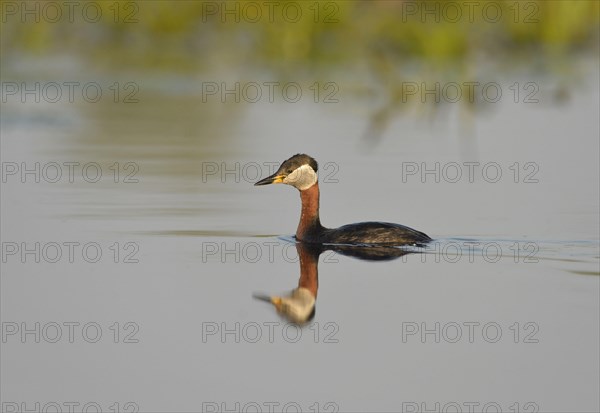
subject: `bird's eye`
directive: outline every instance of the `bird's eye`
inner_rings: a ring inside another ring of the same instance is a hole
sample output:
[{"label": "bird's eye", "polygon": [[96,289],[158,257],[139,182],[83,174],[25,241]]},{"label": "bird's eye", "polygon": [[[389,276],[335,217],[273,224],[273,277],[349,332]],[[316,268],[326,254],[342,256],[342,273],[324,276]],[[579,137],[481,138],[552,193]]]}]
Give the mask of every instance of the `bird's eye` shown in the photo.
[{"label": "bird's eye", "polygon": [[291,174],[293,171],[294,170],[288,169],[287,172],[289,174]]}]

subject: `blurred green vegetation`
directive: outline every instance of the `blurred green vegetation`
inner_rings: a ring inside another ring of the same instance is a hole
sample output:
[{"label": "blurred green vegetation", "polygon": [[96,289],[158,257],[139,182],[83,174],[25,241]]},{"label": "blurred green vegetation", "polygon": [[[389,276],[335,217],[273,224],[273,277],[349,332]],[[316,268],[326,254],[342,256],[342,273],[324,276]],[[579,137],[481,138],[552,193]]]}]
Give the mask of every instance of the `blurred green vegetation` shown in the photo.
[{"label": "blurred green vegetation", "polygon": [[[552,77],[549,101],[559,103],[568,100],[571,88],[581,78],[576,63],[582,57],[598,58],[600,19],[600,0],[521,0],[423,1],[362,0],[350,1],[199,1],[191,0],[169,1],[0,1],[1,13],[0,27],[1,69],[13,75],[48,58],[77,62],[75,70],[141,73],[163,91],[173,87],[179,92],[197,87],[196,78],[217,75],[220,80],[264,77],[268,79],[304,81],[307,88],[317,79],[334,80],[345,93],[356,96],[369,114],[365,138],[377,139],[397,115],[417,106],[419,116],[439,114],[440,101],[418,106],[422,94],[407,94],[406,85],[426,83],[422,90],[444,82],[457,82],[462,97],[470,95],[465,81],[486,82],[513,73],[511,84],[528,72]],[[461,124],[472,125],[473,113],[490,108],[479,99],[460,99]],[[240,109],[231,104],[223,116],[230,117]],[[528,77],[517,86],[526,94],[524,83],[534,77]],[[223,122],[213,114],[203,120]],[[42,59],[22,60],[24,56],[33,55]],[[191,97],[198,99],[198,89]],[[42,73],[48,68],[36,67]]]},{"label": "blurred green vegetation", "polygon": [[497,60],[534,53],[554,58],[585,50],[597,53],[600,7],[598,0],[498,1],[322,1],[120,1],[78,2],[69,10],[66,2],[2,1],[1,44],[4,59],[12,52],[51,53],[73,53],[93,60],[137,66],[181,70],[209,66],[215,62],[246,64],[290,70],[309,68],[314,65],[335,66],[383,55],[401,62],[416,60],[434,66],[444,66],[475,56],[488,56]]}]

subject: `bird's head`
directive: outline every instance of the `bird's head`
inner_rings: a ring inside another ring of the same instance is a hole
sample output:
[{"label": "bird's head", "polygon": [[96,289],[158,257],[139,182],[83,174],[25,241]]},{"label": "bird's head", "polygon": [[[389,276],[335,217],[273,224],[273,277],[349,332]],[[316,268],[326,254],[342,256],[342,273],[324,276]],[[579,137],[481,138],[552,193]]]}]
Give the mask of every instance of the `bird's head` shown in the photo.
[{"label": "bird's head", "polygon": [[279,168],[274,174],[263,179],[253,185],[258,186],[279,183],[290,185],[301,191],[308,189],[318,182],[318,177],[317,173],[318,165],[315,159],[305,154],[297,154],[284,161]]},{"label": "bird's head", "polygon": [[293,290],[289,296],[268,296],[259,294],[255,294],[254,297],[260,300],[269,302],[274,305],[278,313],[290,321],[297,324],[303,324],[309,322],[314,318],[316,301],[315,297],[311,291],[304,287],[300,287]]}]

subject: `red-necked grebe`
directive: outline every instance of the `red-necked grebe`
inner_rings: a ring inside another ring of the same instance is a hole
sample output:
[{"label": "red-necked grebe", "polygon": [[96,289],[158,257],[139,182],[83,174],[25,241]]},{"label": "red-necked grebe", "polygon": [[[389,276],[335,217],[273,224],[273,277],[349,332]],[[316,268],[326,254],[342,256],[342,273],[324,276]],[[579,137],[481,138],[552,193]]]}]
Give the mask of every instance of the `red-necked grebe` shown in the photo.
[{"label": "red-necked grebe", "polygon": [[333,229],[326,228],[321,225],[319,215],[319,204],[318,165],[315,159],[305,154],[297,154],[286,160],[274,174],[257,182],[254,186],[281,183],[291,185],[300,191],[302,206],[300,221],[296,233],[296,240],[311,243],[332,244],[369,245],[420,245],[430,242],[431,238],[425,234],[408,227],[397,224],[382,222],[365,222],[346,225]]}]

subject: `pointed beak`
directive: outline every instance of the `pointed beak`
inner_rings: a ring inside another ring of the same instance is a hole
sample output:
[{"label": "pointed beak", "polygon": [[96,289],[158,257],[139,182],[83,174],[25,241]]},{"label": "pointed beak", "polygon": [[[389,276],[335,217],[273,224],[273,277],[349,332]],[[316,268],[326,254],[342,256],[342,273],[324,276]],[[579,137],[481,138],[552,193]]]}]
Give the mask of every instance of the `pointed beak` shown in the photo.
[{"label": "pointed beak", "polygon": [[281,297],[271,297],[271,302],[275,307],[278,310],[282,309],[281,308],[282,301]]},{"label": "pointed beak", "polygon": [[259,181],[254,184],[254,186],[259,186],[271,184],[282,183],[285,177],[285,175],[283,175],[275,173],[276,174],[274,174]]},{"label": "pointed beak", "polygon": [[278,310],[280,309],[282,301],[281,297],[272,297],[267,295],[261,294],[255,294],[254,293],[253,298],[273,304],[276,308]]}]

